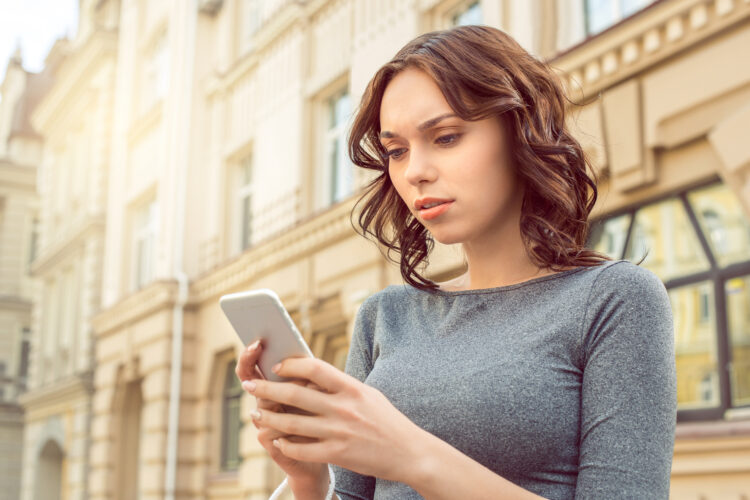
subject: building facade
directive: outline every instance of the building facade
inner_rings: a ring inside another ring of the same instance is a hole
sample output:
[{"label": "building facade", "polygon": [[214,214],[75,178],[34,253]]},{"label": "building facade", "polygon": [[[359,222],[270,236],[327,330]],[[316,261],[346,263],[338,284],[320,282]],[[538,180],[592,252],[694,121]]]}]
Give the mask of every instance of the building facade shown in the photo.
[{"label": "building facade", "polygon": [[[526,0],[192,0],[91,2],[91,9],[116,9],[117,35],[94,43],[108,49],[80,75],[74,60],[86,51],[71,49],[54,89],[33,116],[45,139],[42,184],[42,245],[33,267],[45,290],[35,301],[31,379],[40,381],[23,401],[26,425],[23,498],[38,498],[33,471],[59,463],[61,497],[101,499],[160,498],[265,499],[284,476],[256,441],[256,429],[248,423],[252,400],[239,389],[232,370],[242,346],[218,307],[219,296],[262,286],[276,290],[316,355],[342,368],[358,307],[365,298],[388,285],[402,283],[398,269],[384,259],[376,245],[353,233],[349,213],[372,175],[354,170],[346,157],[346,134],[370,75],[408,41],[424,32],[466,23],[500,27],[559,72],[570,96],[569,122],[600,175],[599,195],[589,245],[614,257],[640,261],[664,281],[673,304],[678,375],[678,421],[672,480],[673,499],[739,500],[750,494],[750,151],[743,134],[750,127],[750,69],[737,60],[750,44],[750,3],[746,0]],[[82,236],[65,235],[51,208],[74,200],[54,198],[56,153],[75,130],[91,139],[90,170],[99,178],[84,189],[103,218]],[[79,332],[79,372],[47,357],[46,339],[68,339],[66,331]],[[457,249],[437,245],[426,275],[441,281],[464,272]],[[113,91],[90,108],[78,108],[66,78],[90,78]],[[71,312],[64,286],[79,289],[78,326],[68,328],[58,319]],[[45,373],[59,369],[69,394],[50,404],[44,396],[54,386]],[[50,462],[47,442],[56,443],[65,459]],[[82,439],[89,439],[86,459],[72,451]],[[64,278],[72,262],[77,270],[90,278]],[[80,128],[63,125],[75,117],[91,125]],[[79,251],[56,250],[53,239]]]},{"label": "building facade", "polygon": [[0,483],[4,486],[0,491],[0,500],[14,500],[19,497],[21,484],[20,480],[22,459],[23,411],[18,400],[28,388],[29,356],[31,351],[32,309],[36,287],[35,281],[31,276],[31,263],[35,256],[38,231],[38,196],[36,188],[37,171],[41,155],[42,138],[30,124],[28,117],[48,87],[46,75],[30,73],[23,69],[22,55],[19,48],[8,62],[4,79],[0,87],[3,98],[0,104]]},{"label": "building facade", "polygon": [[44,73],[49,80],[48,88],[29,116],[33,128],[43,137],[37,188],[39,195],[39,247],[30,270],[38,284],[33,300],[31,351],[28,390],[19,400],[24,412],[23,455],[21,499],[74,499],[87,497],[91,433],[94,354],[90,317],[100,310],[107,180],[109,165],[119,2],[81,1],[79,28],[75,39],[58,39],[48,54]]}]

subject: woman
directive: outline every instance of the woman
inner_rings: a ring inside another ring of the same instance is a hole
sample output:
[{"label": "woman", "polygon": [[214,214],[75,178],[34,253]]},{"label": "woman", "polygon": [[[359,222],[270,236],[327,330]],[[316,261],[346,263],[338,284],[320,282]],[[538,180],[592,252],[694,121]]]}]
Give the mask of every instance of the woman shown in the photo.
[{"label": "woman", "polygon": [[[565,128],[563,91],[551,71],[500,30],[484,26],[467,26],[422,35],[405,46],[369,83],[353,126],[349,144],[353,163],[382,173],[370,185],[359,221],[363,234],[373,234],[397,259],[406,285],[390,286],[367,299],[359,310],[344,374],[322,360],[286,359],[274,370],[298,383],[276,383],[258,379],[255,363],[263,347],[252,345],[238,360],[237,374],[259,405],[253,416],[260,442],[284,471],[296,499],[333,497],[342,499],[667,498],[674,436],[676,396],[671,309],[665,287],[654,274],[626,261],[615,261],[584,248],[589,214],[596,199],[596,181],[589,176],[581,147]],[[451,282],[434,283],[418,273],[436,239],[445,244],[461,243],[466,258],[467,272]],[[281,404],[298,410],[284,413]]]}]

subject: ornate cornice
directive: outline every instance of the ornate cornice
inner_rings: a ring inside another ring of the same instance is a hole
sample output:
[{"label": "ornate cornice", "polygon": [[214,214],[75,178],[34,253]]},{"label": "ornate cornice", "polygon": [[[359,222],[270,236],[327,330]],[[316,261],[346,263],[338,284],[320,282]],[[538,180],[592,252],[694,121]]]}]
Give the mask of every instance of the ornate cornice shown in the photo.
[{"label": "ornate cornice", "polygon": [[39,277],[47,273],[54,268],[55,265],[63,260],[77,249],[84,245],[86,240],[93,235],[103,235],[105,225],[104,214],[94,215],[89,214],[81,218],[71,229],[68,233],[44,248],[40,254],[33,262],[31,269],[32,276]]},{"label": "ornate cornice", "polygon": [[32,389],[18,397],[18,403],[27,413],[27,419],[30,412],[36,412],[43,408],[51,408],[69,404],[77,399],[89,396],[93,393],[92,373],[88,372],[81,374],[68,376],[52,384],[46,385],[42,387]]},{"label": "ornate cornice", "polygon": [[214,299],[227,291],[253,280],[262,275],[309,255],[322,247],[356,234],[350,222],[350,213],[359,196],[355,195],[322,213],[313,215],[280,235],[254,246],[237,258],[203,276],[198,277],[191,287],[191,301],[198,304]]},{"label": "ornate cornice", "polygon": [[718,33],[750,19],[750,0],[669,0],[660,2],[631,19],[618,25],[550,60],[550,65],[561,72],[568,89],[569,97],[576,102],[585,101],[599,92],[620,82]]},{"label": "ornate cornice", "polygon": [[178,286],[176,281],[170,280],[168,281],[156,281],[124,298],[111,307],[96,314],[91,320],[95,338],[101,338],[126,326],[132,324],[157,311],[172,307],[176,302]]},{"label": "ornate cornice", "polygon": [[36,191],[37,168],[34,166],[21,165],[13,163],[9,161],[0,160],[0,183],[4,186],[11,186],[28,190]]},{"label": "ornate cornice", "polygon": [[61,112],[68,102],[72,102],[71,96],[82,91],[88,87],[84,83],[90,78],[101,62],[107,59],[115,60],[119,33],[115,30],[110,31],[98,30],[92,34],[82,47],[69,56],[56,76],[56,81],[52,88],[38,105],[32,115],[31,120],[35,129],[45,134]]},{"label": "ornate cornice", "polygon": [[262,53],[278,39],[290,32],[290,27],[299,21],[307,19],[307,11],[304,5],[292,0],[286,0],[258,30],[253,37],[254,48],[238,59],[234,63],[226,72],[214,75],[209,81],[206,88],[206,96],[210,98],[217,94],[224,93],[233,86],[248,73],[254,70],[262,57]]}]

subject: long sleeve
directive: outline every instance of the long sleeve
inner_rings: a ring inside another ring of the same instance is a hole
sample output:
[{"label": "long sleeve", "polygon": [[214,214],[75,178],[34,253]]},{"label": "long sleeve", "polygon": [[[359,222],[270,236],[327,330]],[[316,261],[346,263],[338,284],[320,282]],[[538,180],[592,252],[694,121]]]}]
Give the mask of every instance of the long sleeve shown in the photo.
[{"label": "long sleeve", "polygon": [[668,294],[660,279],[651,272],[627,262],[620,262],[603,270],[591,286],[582,328],[583,377],[582,381],[579,473],[576,486],[575,499],[667,499],[674,442],[676,411],[676,383],[673,320]]},{"label": "long sleeve", "polygon": [[[372,335],[374,330],[373,326],[376,312],[373,302],[374,298],[370,297],[361,305],[356,318],[351,342],[345,367],[345,372],[363,382],[372,369]],[[371,476],[365,476],[341,467],[333,465],[332,467],[336,478],[335,492],[341,500],[370,500],[374,497],[375,485],[375,478]]]}]

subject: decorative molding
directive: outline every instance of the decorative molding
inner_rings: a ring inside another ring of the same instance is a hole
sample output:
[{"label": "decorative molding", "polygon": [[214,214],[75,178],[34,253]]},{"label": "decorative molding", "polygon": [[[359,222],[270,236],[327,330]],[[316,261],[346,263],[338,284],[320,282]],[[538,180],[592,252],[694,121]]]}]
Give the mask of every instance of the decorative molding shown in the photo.
[{"label": "decorative molding", "polygon": [[54,383],[31,389],[18,397],[19,404],[24,408],[27,413],[43,408],[48,408],[60,405],[68,405],[74,400],[84,396],[89,396],[93,394],[93,375],[91,371],[86,373],[77,375],[70,375]]},{"label": "decorative molding", "polygon": [[575,102],[584,102],[601,91],[635,75],[667,58],[675,55],[718,33],[750,19],[750,1],[736,2],[721,0],[670,0],[660,2],[632,19],[612,28],[549,60],[549,64],[560,73],[567,87],[569,97]]},{"label": "decorative molding", "polygon": [[177,296],[177,282],[173,280],[168,281],[156,281],[124,298],[111,307],[96,314],[91,320],[94,337],[101,338],[158,311],[171,307],[175,304]]},{"label": "decorative molding", "polygon": [[191,302],[198,304],[215,298],[219,295],[256,279],[260,276],[294,261],[305,257],[323,247],[356,234],[351,225],[349,217],[354,204],[362,193],[358,193],[322,213],[314,214],[279,236],[252,247],[242,255],[204,276],[198,277],[191,287]]},{"label": "decorative molding", "polygon": [[68,103],[75,101],[71,99],[71,95],[82,91],[87,86],[82,82],[86,82],[104,60],[109,59],[114,63],[116,56],[118,40],[118,31],[114,30],[110,31],[98,30],[93,33],[81,48],[72,53],[61,69],[56,82],[50,91],[37,106],[32,114],[31,119],[34,128],[43,133],[61,114]]},{"label": "decorative molding", "polygon": [[48,272],[58,263],[74,252],[75,250],[84,246],[87,239],[94,236],[104,237],[105,218],[103,214],[96,215],[86,214],[72,228],[67,234],[57,238],[57,240],[46,246],[32,264],[31,273],[33,277],[38,277]]}]

